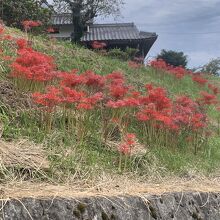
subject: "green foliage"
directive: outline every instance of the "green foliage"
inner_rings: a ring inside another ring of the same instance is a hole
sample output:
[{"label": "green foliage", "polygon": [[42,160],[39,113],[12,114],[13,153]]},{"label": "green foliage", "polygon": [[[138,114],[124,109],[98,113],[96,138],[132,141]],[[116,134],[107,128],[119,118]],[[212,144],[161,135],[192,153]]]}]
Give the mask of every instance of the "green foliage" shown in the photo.
[{"label": "green foliage", "polygon": [[119,59],[125,61],[129,59],[128,54],[120,49],[116,48],[117,49],[113,49],[108,52],[108,56],[112,58]]},{"label": "green foliage", "polygon": [[127,47],[125,51],[125,52],[128,56],[130,60],[134,59],[136,54],[137,54],[139,50],[135,48],[131,48]]},{"label": "green foliage", "polygon": [[185,68],[186,67],[188,62],[187,57],[183,52],[178,52],[170,50],[168,51],[163,49],[160,54],[157,55],[157,59],[161,59],[165,61],[167,63],[174,66],[181,66]]},{"label": "green foliage", "polygon": [[201,72],[203,72],[211,74],[218,76],[220,75],[220,58],[215,58],[217,59],[213,59],[201,69]]},{"label": "green foliage", "polygon": [[32,0],[6,0],[8,1],[3,1],[3,16],[2,20],[7,24],[5,25],[13,27],[21,28],[21,22],[25,20],[38,20],[45,24],[49,22],[51,14],[51,10],[47,8],[43,8],[39,2],[40,1]]},{"label": "green foliage", "polygon": [[107,56],[112,57],[110,58],[114,58],[124,61],[126,61],[134,59],[134,58],[138,51],[138,49],[132,48],[127,47],[125,51],[122,50],[118,48],[112,49],[108,51]]}]

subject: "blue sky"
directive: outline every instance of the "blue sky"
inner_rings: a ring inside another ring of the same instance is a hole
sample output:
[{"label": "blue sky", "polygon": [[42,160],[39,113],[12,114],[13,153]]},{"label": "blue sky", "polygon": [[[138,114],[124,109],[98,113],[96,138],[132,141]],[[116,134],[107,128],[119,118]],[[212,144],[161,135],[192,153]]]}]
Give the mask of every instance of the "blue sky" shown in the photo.
[{"label": "blue sky", "polygon": [[213,58],[220,57],[220,0],[125,0],[125,4],[121,10],[122,16],[116,19],[110,17],[105,19],[101,18],[96,19],[97,23],[120,22],[134,22],[140,30],[156,32],[159,36],[157,40],[148,55],[150,56],[154,56],[159,53],[163,49],[168,49],[182,51],[189,56],[189,67],[197,67],[206,63]]}]

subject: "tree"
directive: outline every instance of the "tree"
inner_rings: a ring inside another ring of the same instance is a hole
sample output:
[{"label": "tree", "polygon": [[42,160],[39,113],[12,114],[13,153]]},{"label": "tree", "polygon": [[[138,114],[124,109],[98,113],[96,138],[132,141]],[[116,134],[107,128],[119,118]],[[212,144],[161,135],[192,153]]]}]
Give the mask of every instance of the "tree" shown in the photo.
[{"label": "tree", "polygon": [[167,63],[174,66],[181,66],[185,68],[186,67],[188,62],[187,57],[183,52],[178,52],[171,50],[168,51],[163,49],[159,55],[158,53],[157,59],[162,59]]},{"label": "tree", "polygon": [[43,23],[47,23],[50,19],[51,15],[51,11],[52,10],[47,7],[43,7],[44,0],[2,0],[2,9],[1,18],[6,24],[6,25],[14,27],[21,28],[21,22],[25,20],[38,20],[42,22]]},{"label": "tree", "polygon": [[209,63],[203,66],[201,70],[202,72],[209,73],[215,75],[220,75],[220,58],[215,58],[217,59],[212,59]]},{"label": "tree", "polygon": [[123,4],[123,0],[53,0],[55,8],[57,8],[59,12],[60,11],[67,11],[71,12],[72,16],[72,20],[74,27],[74,32],[72,35],[72,40],[75,42],[79,42],[82,36],[87,22],[92,20],[93,19],[98,16],[109,15],[118,15],[120,11],[120,5]]}]

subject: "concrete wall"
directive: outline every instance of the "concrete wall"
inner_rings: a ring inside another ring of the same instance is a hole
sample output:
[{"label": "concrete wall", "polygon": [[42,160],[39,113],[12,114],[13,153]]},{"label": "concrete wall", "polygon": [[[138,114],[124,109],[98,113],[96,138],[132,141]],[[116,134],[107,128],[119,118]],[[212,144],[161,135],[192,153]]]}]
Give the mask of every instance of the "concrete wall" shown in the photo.
[{"label": "concrete wall", "polygon": [[220,220],[220,193],[207,193],[189,192],[187,193],[181,192],[179,193],[172,193],[160,195],[144,195],[140,197],[136,196],[101,197],[75,198],[70,199],[60,198],[44,198],[39,199],[29,198],[5,200],[1,199],[2,203],[2,206],[0,210],[0,219],[11,220],[27,220],[31,219],[36,220],[111,220],[190,220]]}]

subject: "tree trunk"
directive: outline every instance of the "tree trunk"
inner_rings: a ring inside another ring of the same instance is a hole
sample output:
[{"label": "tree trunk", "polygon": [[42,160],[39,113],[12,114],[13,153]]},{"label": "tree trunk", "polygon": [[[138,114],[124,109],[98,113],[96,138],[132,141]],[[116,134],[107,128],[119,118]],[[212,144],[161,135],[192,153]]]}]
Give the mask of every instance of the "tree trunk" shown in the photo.
[{"label": "tree trunk", "polygon": [[74,27],[74,31],[71,36],[71,41],[75,43],[79,43],[81,38],[83,35],[84,29],[84,25],[86,24],[83,24],[82,19],[82,10],[83,8],[82,3],[81,1],[77,1],[79,2],[73,4],[71,8],[72,12],[72,19]]}]

